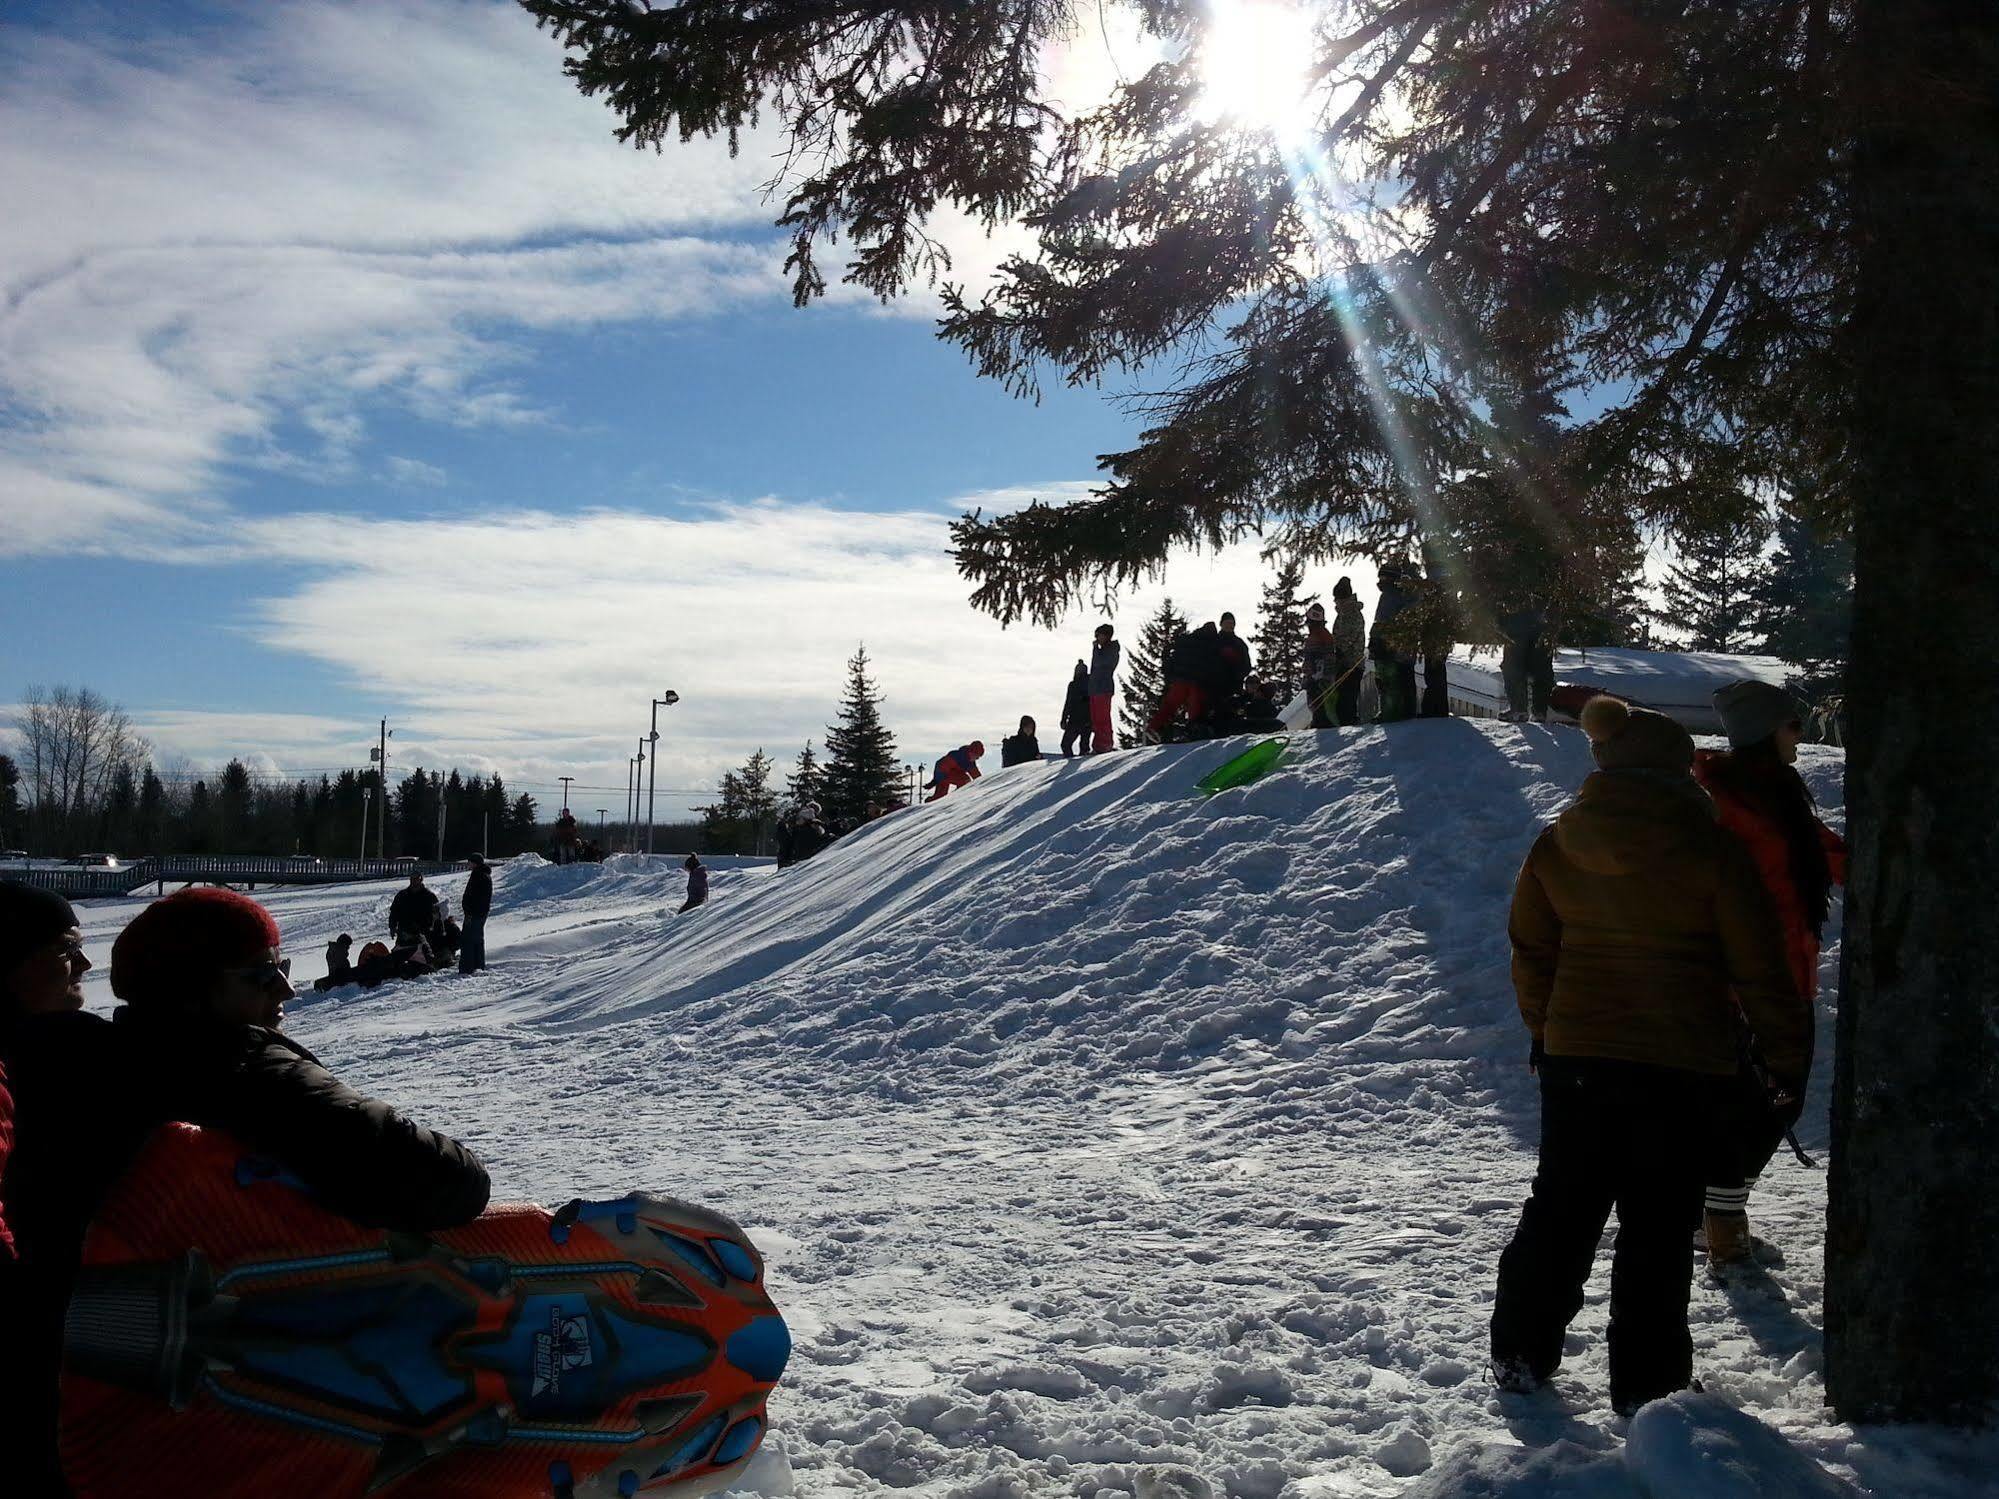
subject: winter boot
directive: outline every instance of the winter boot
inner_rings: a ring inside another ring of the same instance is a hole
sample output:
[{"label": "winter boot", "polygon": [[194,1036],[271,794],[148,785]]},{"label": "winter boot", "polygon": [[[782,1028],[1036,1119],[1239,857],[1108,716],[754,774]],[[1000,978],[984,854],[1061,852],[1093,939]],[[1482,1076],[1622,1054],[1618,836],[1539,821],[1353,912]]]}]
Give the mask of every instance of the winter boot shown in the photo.
[{"label": "winter boot", "polygon": [[1718,1212],[1709,1209],[1703,1216],[1709,1269],[1711,1273],[1750,1263],[1752,1243],[1747,1216],[1742,1212]]},{"label": "winter boot", "polygon": [[1535,1393],[1547,1382],[1536,1374],[1523,1357],[1494,1358],[1489,1365],[1489,1377],[1496,1388],[1503,1392],[1522,1395]]}]

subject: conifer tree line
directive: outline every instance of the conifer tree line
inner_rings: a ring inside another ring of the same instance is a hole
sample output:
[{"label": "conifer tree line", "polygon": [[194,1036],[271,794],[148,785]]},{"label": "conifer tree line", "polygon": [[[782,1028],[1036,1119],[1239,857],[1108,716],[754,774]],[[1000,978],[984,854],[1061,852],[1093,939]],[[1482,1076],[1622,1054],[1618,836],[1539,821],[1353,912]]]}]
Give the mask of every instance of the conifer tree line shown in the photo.
[{"label": "conifer tree line", "polygon": [[104,851],[130,857],[177,855],[361,857],[363,809],[367,810],[366,857],[379,857],[378,826],[385,835],[387,856],[435,857],[441,815],[446,858],[459,859],[484,847],[498,857],[539,847],[537,803],[531,795],[512,795],[500,776],[414,768],[391,785],[386,814],[377,813],[379,771],[349,770],[312,779],[258,777],[238,758],[214,772],[162,769],[155,765],[153,747],[133,730],[126,712],[87,687],[30,687],[18,725],[22,746],[20,760],[0,754],[0,846],[56,857]]}]

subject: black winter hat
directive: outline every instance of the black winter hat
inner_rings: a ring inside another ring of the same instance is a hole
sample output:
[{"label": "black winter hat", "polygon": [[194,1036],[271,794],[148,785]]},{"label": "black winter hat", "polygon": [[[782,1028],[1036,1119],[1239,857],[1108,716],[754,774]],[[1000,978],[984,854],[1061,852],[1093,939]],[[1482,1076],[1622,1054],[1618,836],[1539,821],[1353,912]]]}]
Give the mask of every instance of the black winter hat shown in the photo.
[{"label": "black winter hat", "polygon": [[79,925],[75,912],[67,900],[55,893],[15,881],[0,881],[0,979],[4,979],[16,965],[39,948]]},{"label": "black winter hat", "polygon": [[1354,597],[1354,590],[1350,578],[1343,575],[1336,583],[1333,590],[1334,597]]}]

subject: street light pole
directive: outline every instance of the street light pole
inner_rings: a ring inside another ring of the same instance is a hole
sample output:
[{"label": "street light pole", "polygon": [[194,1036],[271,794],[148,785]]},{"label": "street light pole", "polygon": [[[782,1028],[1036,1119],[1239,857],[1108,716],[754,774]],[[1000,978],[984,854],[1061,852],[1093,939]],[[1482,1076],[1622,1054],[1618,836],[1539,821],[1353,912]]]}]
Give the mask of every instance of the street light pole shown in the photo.
[{"label": "street light pole", "polygon": [[365,863],[368,826],[373,787],[363,785],[363,812],[360,831],[360,860]]},{"label": "street light pole", "polygon": [[629,756],[627,762],[628,778],[626,812],[625,840],[627,847],[627,853],[631,851],[632,840],[631,836],[633,824],[632,807],[634,794],[633,785],[635,770],[635,763]]},{"label": "street light pole", "polygon": [[654,830],[654,793],[656,789],[657,747],[659,736],[657,728],[657,711],[660,706],[671,706],[679,701],[678,693],[669,689],[661,697],[652,699],[650,739],[653,749],[653,763],[648,772],[646,853],[650,856],[653,852]]},{"label": "street light pole", "polygon": [[562,809],[565,813],[569,811],[568,802],[568,787],[576,778],[572,776],[559,776],[558,780],[563,784],[562,803]]},{"label": "street light pole", "polygon": [[642,735],[637,742],[637,753],[633,760],[635,765],[632,834],[633,851],[637,853],[636,821],[638,809],[639,793],[646,771],[646,740]]}]

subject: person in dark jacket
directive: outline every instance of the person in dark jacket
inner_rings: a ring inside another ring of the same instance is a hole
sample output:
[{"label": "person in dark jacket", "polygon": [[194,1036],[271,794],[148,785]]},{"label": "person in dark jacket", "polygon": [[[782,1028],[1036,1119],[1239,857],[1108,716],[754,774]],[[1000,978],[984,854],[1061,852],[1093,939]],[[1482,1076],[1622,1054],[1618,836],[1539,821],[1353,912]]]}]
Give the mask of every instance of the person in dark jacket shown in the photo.
[{"label": "person in dark jacket", "polygon": [[795,864],[809,860],[833,841],[833,835],[825,825],[819,803],[807,802],[800,806],[791,828],[791,862]]},{"label": "person in dark jacket", "polygon": [[1060,723],[1062,730],[1061,748],[1064,758],[1072,758],[1078,745],[1087,753],[1090,749],[1092,726],[1089,669],[1085,662],[1078,660],[1066,693]]},{"label": "person in dark jacket", "polygon": [[482,856],[475,854],[471,856],[472,867],[461,901],[464,919],[459,952],[459,972],[468,974],[476,972],[485,966],[485,928],[492,906],[492,871]]},{"label": "person in dark jacket", "polygon": [[1457,632],[1458,597],[1449,580],[1447,565],[1439,552],[1426,546],[1425,575],[1419,586],[1418,604],[1420,611],[1418,635],[1423,671],[1420,717],[1449,717],[1448,660]]},{"label": "person in dark jacket", "polygon": [[1501,671],[1509,707],[1500,716],[1509,722],[1547,722],[1554,688],[1553,643],[1546,610],[1535,605],[1512,609],[1496,620],[1503,639]]},{"label": "person in dark jacket", "polygon": [[1491,1328],[1492,1374],[1503,1390],[1528,1391],[1547,1381],[1561,1361],[1566,1327],[1580,1308],[1599,1237],[1614,1206],[1619,1218],[1611,1280],[1608,1352],[1612,1404],[1620,1414],[1688,1386],[1692,1373],[1687,1311],[1691,1278],[1690,1238],[1701,1216],[1708,1141],[1702,1123],[1737,1071],[1736,1004],[1761,1036],[1774,1081],[1770,1104],[1794,1118],[1811,1060],[1809,1012],[1796,995],[1776,923],[1748,854],[1719,824],[1691,773],[1695,747],[1684,729],[1663,715],[1598,696],[1580,716],[1598,766],[1573,804],[1538,838],[1519,872],[1509,922],[1514,984],[1543,1094],[1539,1164],[1515,1234],[1501,1258]]},{"label": "person in dark jacket", "polygon": [[683,867],[687,872],[687,888],[686,899],[678,914],[683,914],[704,904],[708,896],[709,882],[709,872],[696,855],[691,853],[685,859]]},{"label": "person in dark jacket", "polygon": [[1215,705],[1223,681],[1222,650],[1217,623],[1210,621],[1180,637],[1168,652],[1161,671],[1167,682],[1159,705],[1148,722],[1147,729],[1155,743],[1162,739],[1183,713],[1189,726],[1201,724]]},{"label": "person in dark jacket", "polygon": [[389,931],[399,941],[411,935],[420,937],[429,932],[438,917],[438,897],[426,887],[421,872],[412,872],[407,886],[394,897],[389,912]]},{"label": "person in dark jacket", "polygon": [[1414,716],[1417,709],[1414,642],[1408,638],[1415,621],[1403,619],[1415,601],[1409,569],[1401,562],[1384,563],[1378,573],[1379,591],[1368,653],[1373,663],[1380,705],[1375,721],[1382,723],[1404,720]]},{"label": "person in dark jacket", "polygon": [[49,1164],[65,1148],[126,1158],[129,1150],[100,1061],[111,1040],[106,1020],[83,1011],[82,978],[91,968],[74,911],[61,896],[23,884],[0,881],[0,1324],[8,1328],[6,1355],[0,1358],[0,1453],[6,1493],[32,1499],[65,1494],[55,1449],[60,1329],[72,1256],[63,1254],[61,1225],[86,1221],[91,1205],[84,1185]]},{"label": "person in dark jacket", "polygon": [[1337,677],[1334,701],[1338,726],[1357,726],[1360,721],[1360,695],[1366,655],[1366,624],[1365,615],[1348,577],[1342,576],[1334,587],[1335,620],[1332,630]]},{"label": "person in dark jacket", "polygon": [[1253,670],[1253,659],[1248,643],[1237,634],[1235,615],[1225,611],[1219,618],[1215,647],[1216,680],[1213,685],[1216,696],[1223,702],[1231,701],[1241,695],[1245,684]]},{"label": "person in dark jacket", "polygon": [[355,975],[351,958],[352,934],[342,933],[327,945],[325,956],[328,972],[313,985],[316,991],[323,992],[355,982]]},{"label": "person in dark jacket", "polygon": [[1121,645],[1115,640],[1113,627],[1106,622],[1095,629],[1088,678],[1092,734],[1090,753],[1104,753],[1115,748],[1112,712],[1112,700],[1115,687],[1115,676],[1121,660]]},{"label": "person in dark jacket", "polygon": [[1002,768],[1033,761],[1038,761],[1041,757],[1036,730],[1036,721],[1030,716],[1023,716],[1016,734],[1002,739]]}]

